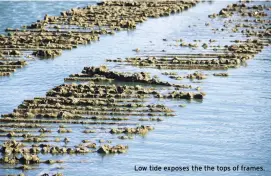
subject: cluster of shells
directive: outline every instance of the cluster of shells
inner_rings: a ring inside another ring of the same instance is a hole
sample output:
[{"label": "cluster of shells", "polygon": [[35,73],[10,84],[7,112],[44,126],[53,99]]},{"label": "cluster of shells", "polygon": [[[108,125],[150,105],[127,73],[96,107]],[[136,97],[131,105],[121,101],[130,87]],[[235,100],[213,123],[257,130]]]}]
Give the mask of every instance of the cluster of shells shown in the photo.
[{"label": "cluster of shells", "polygon": [[[143,68],[148,68],[185,70],[227,70],[230,68],[236,68],[244,64],[247,60],[252,59],[256,55],[262,51],[264,47],[269,46],[271,42],[271,30],[270,9],[270,5],[257,5],[252,2],[250,3],[237,3],[231,4],[221,10],[217,13],[208,16],[211,18],[219,18],[225,20],[224,25],[221,29],[211,29],[215,32],[231,31],[234,33],[239,33],[248,39],[242,41],[240,40],[235,40],[229,41],[233,44],[222,46],[215,46],[211,44],[217,41],[210,38],[209,44],[205,43],[201,44],[195,43],[191,43],[187,44],[180,39],[176,41],[182,43],[177,46],[184,47],[192,47],[193,49],[198,48],[198,45],[202,46],[202,50],[212,51],[209,53],[179,53],[176,55],[167,54],[158,56],[146,55],[148,56],[141,56],[113,59],[107,59],[107,62],[114,62],[123,65],[131,65]],[[179,76],[175,73],[167,72],[163,75],[169,75],[171,79],[181,80],[185,78],[194,79],[203,79],[207,76],[196,72],[190,75]],[[228,73],[215,73],[214,76],[228,76]],[[209,21],[204,25],[209,26]],[[197,42],[201,40],[193,40]],[[237,16],[241,17],[238,20]],[[167,38],[162,40],[167,41]]]},{"label": "cluster of shells", "polygon": [[155,18],[181,12],[197,4],[198,0],[189,1],[183,0],[185,1],[168,1],[166,4],[165,1],[136,2],[114,1],[107,1],[81,8],[74,8],[67,11],[61,12],[60,16],[51,16],[45,15],[43,20],[39,20],[31,25],[25,25],[18,29],[6,28],[7,35],[0,35],[0,76],[7,76],[14,72],[16,68],[20,68],[26,65],[26,63],[22,57],[33,58],[53,58],[62,54],[62,50],[70,50],[77,47],[78,45],[89,44],[93,41],[99,40],[99,36],[105,34],[114,34],[116,31],[132,29],[136,28],[136,25],[145,21],[149,18]]},{"label": "cluster of shells", "polygon": [[[85,139],[75,146],[67,146],[74,139],[69,137],[73,132],[73,128],[84,126],[81,133],[92,136],[106,133],[115,137],[120,140],[132,139],[136,135],[144,135],[155,128],[150,125],[150,122],[158,122],[163,121],[163,118],[175,116],[174,112],[168,107],[162,104],[149,103],[148,99],[152,98],[163,99],[184,99],[188,100],[197,99],[203,99],[204,93],[178,91],[181,89],[189,89],[191,86],[179,85],[175,85],[153,78],[147,73],[126,73],[110,71],[105,65],[99,67],[85,67],[81,74],[70,75],[73,79],[86,78],[80,83],[64,84],[56,87],[48,91],[46,97],[38,97],[32,100],[25,100],[12,114],[3,114],[1,120],[1,129],[2,137],[11,138],[3,143],[1,150],[3,157],[0,161],[3,163],[14,164],[22,164],[15,168],[28,169],[32,169],[28,165],[40,163],[45,163],[50,164],[63,162],[64,161],[44,160],[38,154],[82,154],[96,152],[105,154],[114,153],[123,153],[127,151],[128,146],[119,144],[111,145],[112,141],[102,139],[96,140]],[[97,81],[95,84],[91,79],[97,77],[103,77],[115,82],[120,82],[118,85],[113,83],[105,84],[105,81]],[[163,88],[155,87],[150,87],[150,85],[156,85],[163,86]],[[136,84],[131,86],[126,85],[127,82]],[[106,127],[98,127],[102,125]]]}]

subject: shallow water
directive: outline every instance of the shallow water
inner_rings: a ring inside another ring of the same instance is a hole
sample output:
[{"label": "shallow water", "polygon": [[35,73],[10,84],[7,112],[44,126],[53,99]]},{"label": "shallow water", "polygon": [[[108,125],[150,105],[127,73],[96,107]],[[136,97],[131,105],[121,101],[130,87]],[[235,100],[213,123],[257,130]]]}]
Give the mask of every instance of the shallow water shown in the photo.
[{"label": "shallow water", "polygon": [[[25,172],[28,176],[45,172],[60,172],[66,175],[120,175],[140,175],[144,173],[134,171],[134,166],[147,166],[151,165],[170,166],[205,165],[236,166],[236,165],[261,166],[265,168],[265,172],[171,172],[147,172],[146,175],[243,175],[270,175],[270,78],[270,54],[271,50],[270,45],[253,59],[248,61],[246,66],[229,70],[230,77],[224,78],[211,76],[212,72],[206,72],[211,75],[199,84],[207,95],[202,102],[168,101],[164,102],[176,111],[177,116],[158,123],[154,123],[156,129],[144,137],[136,136],[134,140],[123,141],[130,146],[127,154],[104,156],[97,154],[80,155],[71,159],[66,156],[56,156],[61,159],[66,163],[50,165],[40,164],[37,169]],[[182,38],[189,42],[196,38],[206,41],[212,37],[219,41],[218,44],[223,45],[229,41],[228,32],[213,35],[210,27],[205,27],[205,22],[210,21],[207,16],[218,11],[230,3],[230,1],[217,1],[213,3],[200,3],[195,7],[183,13],[157,19],[151,19],[140,25],[133,31],[124,31],[117,33],[113,36],[101,36],[100,41],[69,51],[65,51],[61,56],[51,60],[39,60],[30,62],[25,68],[19,70],[9,77],[0,77],[0,114],[9,113],[25,99],[31,99],[38,96],[44,96],[47,91],[55,86],[63,83],[63,79],[70,74],[81,72],[84,66],[97,66],[105,63],[106,58],[126,57],[136,55],[131,49],[141,48],[140,54],[159,53],[163,49],[170,53],[184,53],[192,50],[168,45],[175,44],[175,39]],[[77,6],[83,6],[92,2],[72,2],[0,2],[0,32],[7,27],[18,27],[23,24],[27,24],[43,17],[45,13],[56,16],[61,11]],[[125,67],[111,63],[106,63],[113,68],[124,71],[137,71],[141,69],[130,66]],[[20,170],[11,170],[4,166],[0,170],[0,175],[20,173]],[[72,133],[70,138],[87,137],[82,134]],[[213,20],[212,28],[223,23],[218,20]],[[154,74],[161,73],[155,69],[144,69]],[[185,108],[177,107],[182,103],[187,104]],[[178,73],[188,73],[193,71],[183,70]],[[188,26],[194,24],[198,26],[189,28]],[[65,169],[56,169],[62,165]],[[234,39],[240,38],[242,36],[235,36]],[[83,160],[87,163],[78,163]],[[168,41],[164,42],[165,37]]]}]

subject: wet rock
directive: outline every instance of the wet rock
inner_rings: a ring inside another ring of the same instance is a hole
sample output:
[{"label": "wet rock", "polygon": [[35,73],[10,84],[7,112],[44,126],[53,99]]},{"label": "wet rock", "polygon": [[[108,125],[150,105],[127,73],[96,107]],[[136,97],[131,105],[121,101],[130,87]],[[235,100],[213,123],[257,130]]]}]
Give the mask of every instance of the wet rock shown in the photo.
[{"label": "wet rock", "polygon": [[193,98],[196,99],[203,99],[204,97],[204,95],[200,93],[196,93],[198,94],[194,94]]},{"label": "wet rock", "polygon": [[180,76],[169,76],[169,78],[176,80],[182,80],[184,78]]},{"label": "wet rock", "polygon": [[132,51],[139,52],[140,52],[140,49],[138,48],[137,48]]},{"label": "wet rock", "polygon": [[17,56],[23,54],[19,51],[17,50],[13,50],[8,54],[12,55],[16,55]]},{"label": "wet rock", "polygon": [[39,131],[39,132],[44,133],[50,133],[52,131],[50,130],[45,128],[41,128]]},{"label": "wet rock", "polygon": [[109,152],[109,146],[105,145],[101,146],[97,151],[99,153],[108,154]]},{"label": "wet rock", "polygon": [[45,163],[48,164],[55,164],[57,162],[54,160],[46,160]]},{"label": "wet rock", "polygon": [[180,92],[174,91],[170,93],[167,96],[167,98],[172,98],[185,99],[189,100],[194,99],[203,99],[204,97],[203,93],[199,93],[187,92]]},{"label": "wet rock", "polygon": [[215,73],[212,75],[217,76],[226,77],[230,75],[227,73]]},{"label": "wet rock", "polygon": [[99,142],[100,143],[104,143],[107,142],[103,139],[100,139]]},{"label": "wet rock", "polygon": [[130,138],[127,136],[119,136],[118,138],[123,140],[128,139]]},{"label": "wet rock", "polygon": [[7,135],[7,137],[12,137],[16,136],[16,133],[14,132],[9,132]]},{"label": "wet rock", "polygon": [[221,11],[220,9],[219,15],[228,15],[227,10],[228,9],[222,9]]},{"label": "wet rock", "polygon": [[149,73],[147,73],[143,72],[130,74],[126,73],[110,71],[108,71],[107,67],[103,66],[101,67],[85,67],[83,71],[82,72],[83,74],[87,74],[89,76],[100,75],[105,77],[108,78],[114,79],[119,81],[130,82],[138,82],[152,84],[163,85],[167,86],[171,86],[171,84],[167,82],[163,82],[151,77]]},{"label": "wet rock", "polygon": [[28,118],[35,118],[35,114],[28,112],[26,114],[27,119]]},{"label": "wet rock", "polygon": [[26,155],[24,155],[19,159],[20,163],[28,165],[29,164],[39,163],[40,161],[39,157],[36,155],[24,154]]},{"label": "wet rock", "polygon": [[107,145],[103,145],[96,151],[99,153],[104,154],[108,154],[121,153],[125,153],[127,151],[128,147],[128,146],[121,145],[111,146]]},{"label": "wet rock", "polygon": [[75,153],[88,153],[90,150],[86,147],[80,147],[75,149]]},{"label": "wet rock", "polygon": [[24,142],[47,142],[49,141],[38,137],[28,137],[22,140]]},{"label": "wet rock", "polygon": [[207,47],[209,46],[205,43],[201,46],[205,49],[209,48]]},{"label": "wet rock", "polygon": [[164,120],[161,118],[150,118],[151,121],[158,121],[159,122]]},{"label": "wet rock", "polygon": [[161,74],[166,75],[173,75],[173,76],[178,74],[175,72],[164,72]]},{"label": "wet rock", "polygon": [[55,173],[57,174],[53,174],[53,176],[65,176],[61,173]]},{"label": "wet rock", "polygon": [[74,115],[68,112],[64,111],[60,111],[57,116],[59,118],[65,119],[69,119],[73,117]]},{"label": "wet rock", "polygon": [[210,18],[216,18],[217,16],[217,14],[213,13],[215,14],[209,15],[207,16]]},{"label": "wet rock", "polygon": [[208,78],[205,76],[207,75],[202,74],[204,73],[196,72],[192,73],[194,74],[188,74],[186,77],[186,78],[191,79],[198,79],[199,80]]},{"label": "wet rock", "polygon": [[16,168],[16,169],[27,170],[31,170],[33,168],[27,165],[22,165],[17,167]]},{"label": "wet rock", "polygon": [[66,143],[70,142],[69,138],[65,137],[67,138],[64,138],[64,142]]},{"label": "wet rock", "polygon": [[[52,176],[65,176],[61,173],[55,173],[57,174],[52,174]],[[40,176],[51,176],[49,174],[45,173]]]},{"label": "wet rock", "polygon": [[56,142],[60,142],[62,140],[59,138],[55,138],[54,142],[55,141]]},{"label": "wet rock", "polygon": [[111,135],[112,134],[116,134],[121,133],[124,131],[121,129],[116,129],[114,128],[110,130]]},{"label": "wet rock", "polygon": [[134,134],[139,134],[143,135],[147,133],[149,131],[154,129],[154,128],[150,126],[146,126],[142,125],[142,126],[134,128],[125,128],[111,129],[110,133],[115,134],[121,133]]},{"label": "wet rock", "polygon": [[15,140],[9,140],[3,143],[1,148],[0,151],[5,154],[18,153],[21,151],[22,147],[24,147],[24,144],[20,142],[18,142]]},{"label": "wet rock", "polygon": [[85,146],[85,147],[90,148],[96,148],[96,143],[87,143]]},{"label": "wet rock", "polygon": [[61,128],[59,128],[58,133],[71,133],[73,131],[71,129]]},{"label": "wet rock", "polygon": [[93,130],[84,130],[83,133],[95,133],[97,131]]},{"label": "wet rock", "polygon": [[61,55],[62,51],[60,50],[51,50],[47,49],[49,50],[38,50],[32,53],[34,56],[43,57],[48,58],[46,57],[51,58]]},{"label": "wet rock", "polygon": [[[149,119],[147,118],[140,118],[139,121],[149,121]],[[114,133],[113,131],[112,133]],[[115,131],[115,133],[116,133],[116,132]]]},{"label": "wet rock", "polygon": [[92,141],[89,140],[82,140],[83,143],[88,143]]}]

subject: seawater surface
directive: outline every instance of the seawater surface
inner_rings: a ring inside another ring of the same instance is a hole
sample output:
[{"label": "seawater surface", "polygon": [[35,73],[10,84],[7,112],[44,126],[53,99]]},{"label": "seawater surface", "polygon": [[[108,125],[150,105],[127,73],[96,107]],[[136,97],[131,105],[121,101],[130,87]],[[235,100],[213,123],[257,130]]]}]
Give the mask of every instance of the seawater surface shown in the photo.
[{"label": "seawater surface", "polygon": [[[207,94],[202,102],[170,101],[160,102],[167,104],[176,111],[176,117],[166,119],[160,123],[154,123],[156,129],[144,137],[136,136],[134,140],[125,141],[129,146],[128,153],[118,155],[102,156],[98,154],[79,155],[72,158],[65,156],[58,156],[66,163],[50,165],[41,164],[37,169],[25,172],[26,175],[35,175],[46,172],[60,172],[66,175],[78,175],[82,176],[97,175],[101,176],[116,175],[201,175],[240,175],[245,176],[270,175],[270,120],[270,81],[271,49],[269,45],[253,59],[248,61],[245,66],[235,69],[231,69],[227,72],[231,75],[226,78],[209,76],[207,80],[202,80],[200,84],[202,90]],[[60,56],[54,59],[32,61],[24,68],[19,70],[9,77],[0,77],[0,114],[9,113],[20,104],[23,100],[45,95],[46,91],[62,83],[64,78],[73,73],[79,73],[86,66],[98,66],[106,63],[104,59],[111,58],[134,56],[133,48],[141,48],[142,54],[157,53],[164,49],[168,52],[177,53],[188,52],[188,49],[168,45],[162,39],[166,38],[174,43],[176,39],[182,38],[188,41],[196,39],[207,40],[213,35],[220,45],[228,42],[222,34],[212,34],[210,28],[204,26],[205,22],[210,22],[208,15],[216,12],[232,2],[228,1],[216,1],[211,3],[201,3],[191,9],[178,14],[156,19],[151,19],[138,26],[136,30],[119,32],[112,36],[101,36],[100,41],[65,52]],[[19,27],[43,18],[44,14],[57,15],[62,11],[75,7],[79,7],[95,3],[96,2],[81,2],[65,1],[55,2],[21,1],[19,2],[0,2],[0,30],[1,34],[8,27]],[[201,166],[207,165],[232,167],[237,165],[254,166],[261,166],[266,170],[262,172],[171,172],[167,171],[155,172],[145,172],[135,171],[135,166],[148,166],[153,165],[176,167],[196,165]],[[142,69],[129,66],[125,67],[110,63],[111,68],[121,71],[138,71]],[[22,171],[0,166],[0,175],[17,174]],[[215,20],[210,24],[214,27],[221,24],[220,20]],[[153,69],[144,69],[155,75],[161,72]],[[188,104],[184,109],[178,106],[183,103]],[[179,73],[188,73],[192,71],[184,70]],[[231,33],[226,32],[226,38]],[[63,169],[57,169],[60,165]],[[86,161],[82,163],[78,161]]]}]

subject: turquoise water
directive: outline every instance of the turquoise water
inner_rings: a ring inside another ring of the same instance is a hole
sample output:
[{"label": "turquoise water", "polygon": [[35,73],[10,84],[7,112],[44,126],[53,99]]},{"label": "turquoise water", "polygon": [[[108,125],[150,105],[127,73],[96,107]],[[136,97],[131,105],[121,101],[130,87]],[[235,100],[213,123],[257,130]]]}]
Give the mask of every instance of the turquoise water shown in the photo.
[{"label": "turquoise water", "polygon": [[[79,155],[74,157],[62,156],[56,156],[66,163],[50,165],[40,164],[37,169],[24,172],[28,175],[34,175],[45,172],[60,172],[66,175],[78,175],[82,176],[95,175],[143,175],[143,172],[138,172],[134,170],[135,165],[140,166],[158,165],[165,166],[209,165],[232,166],[240,165],[255,166],[263,166],[266,171],[260,172],[160,172],[144,172],[145,175],[232,175],[254,176],[259,175],[270,175],[270,111],[270,74],[271,50],[270,46],[265,49],[252,60],[248,61],[246,66],[229,70],[230,77],[225,78],[213,77],[211,72],[205,72],[211,76],[197,84],[208,94],[202,102],[168,101],[164,102],[176,111],[176,117],[166,119],[160,123],[154,123],[156,129],[144,137],[136,136],[134,140],[123,141],[129,145],[128,153],[119,155],[103,156],[96,154]],[[195,39],[207,40],[211,38],[218,40],[220,45],[228,43],[230,33],[218,34],[213,34],[209,27],[204,26],[205,22],[210,22],[207,16],[218,11],[230,3],[230,1],[217,1],[212,3],[200,3],[195,7],[183,13],[157,19],[151,19],[140,25],[133,31],[125,31],[117,33],[113,36],[102,36],[100,41],[70,51],[66,51],[57,59],[31,61],[25,68],[19,70],[11,76],[0,78],[0,113],[9,113],[25,99],[31,99],[37,96],[44,96],[47,90],[63,83],[63,79],[72,73],[78,73],[86,66],[97,66],[105,63],[105,59],[130,56],[135,56],[134,48],[141,48],[140,54],[159,53],[163,49],[171,53],[184,53],[192,50],[173,46],[176,39],[182,38],[189,42]],[[23,24],[27,24],[42,18],[44,14],[57,15],[61,11],[77,6],[84,6],[93,2],[26,2],[0,2],[0,32],[7,27],[18,27]],[[128,71],[139,71],[139,68],[119,66],[110,62],[109,66],[114,69]],[[9,169],[8,166],[0,166],[0,175],[20,173],[22,171]],[[211,27],[221,26],[222,21],[215,19]],[[144,69],[155,75],[161,72],[153,69]],[[183,103],[188,104],[184,109],[177,106]],[[183,70],[178,73],[190,73],[193,71]],[[73,133],[75,139],[81,134]],[[65,169],[58,169],[59,165]],[[187,27],[195,24],[195,27]],[[164,42],[165,37],[168,41]]]}]

